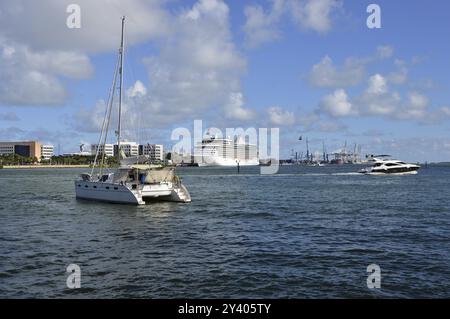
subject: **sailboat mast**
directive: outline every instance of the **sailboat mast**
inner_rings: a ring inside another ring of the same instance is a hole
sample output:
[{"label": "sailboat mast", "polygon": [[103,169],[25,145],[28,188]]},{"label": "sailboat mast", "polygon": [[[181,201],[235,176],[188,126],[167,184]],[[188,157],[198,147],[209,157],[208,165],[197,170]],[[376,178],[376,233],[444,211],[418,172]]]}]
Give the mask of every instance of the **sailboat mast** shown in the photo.
[{"label": "sailboat mast", "polygon": [[124,30],[125,16],[122,17],[121,36],[120,57],[120,66],[119,71],[120,77],[119,96],[118,125],[117,142],[118,148],[117,159],[120,165],[120,151],[121,129],[121,119],[122,99],[123,77],[124,52]]},{"label": "sailboat mast", "polygon": [[310,161],[309,154],[309,148],[308,137],[306,137],[306,141],[307,153],[306,155],[308,163]]},{"label": "sailboat mast", "polygon": [[325,163],[326,159],[326,154],[325,143],[323,140],[323,160]]}]

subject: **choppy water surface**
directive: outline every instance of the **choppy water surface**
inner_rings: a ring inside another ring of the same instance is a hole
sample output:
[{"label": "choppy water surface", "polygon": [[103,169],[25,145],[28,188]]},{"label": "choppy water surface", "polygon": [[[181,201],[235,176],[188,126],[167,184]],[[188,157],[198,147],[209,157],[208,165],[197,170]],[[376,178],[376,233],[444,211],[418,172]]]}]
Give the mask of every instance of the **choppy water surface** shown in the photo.
[{"label": "choppy water surface", "polygon": [[[260,176],[258,168],[242,168],[239,176],[234,169],[202,168],[184,168],[178,170],[190,192],[193,200],[192,204],[158,203],[139,207],[78,201],[74,197],[73,181],[82,170],[0,170],[0,297],[15,298],[59,297],[66,298],[114,297],[151,298],[217,297],[250,298],[275,298],[418,297],[450,297],[450,168],[426,168],[415,176],[379,177],[350,174],[359,167],[344,166],[340,167],[283,167],[277,176]],[[81,267],[81,290],[66,289],[66,267],[73,262]],[[376,291],[368,289],[366,266],[378,263],[382,272],[382,288]]]}]

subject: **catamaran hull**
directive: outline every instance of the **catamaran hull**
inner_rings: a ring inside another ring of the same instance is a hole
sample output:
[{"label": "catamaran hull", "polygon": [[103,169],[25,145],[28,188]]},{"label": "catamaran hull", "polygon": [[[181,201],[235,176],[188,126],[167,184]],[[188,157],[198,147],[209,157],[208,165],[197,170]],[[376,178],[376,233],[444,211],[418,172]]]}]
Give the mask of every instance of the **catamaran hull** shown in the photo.
[{"label": "catamaran hull", "polygon": [[130,189],[123,185],[114,184],[98,182],[76,181],[75,184],[76,194],[76,198],[90,200],[114,203],[132,204],[136,205],[145,204],[138,192]]},{"label": "catamaran hull", "polygon": [[150,185],[145,185],[140,189],[130,189],[124,185],[98,182],[80,181],[75,181],[76,197],[78,199],[90,200],[113,203],[137,205],[143,205],[148,201],[157,200],[177,202],[191,202],[191,198],[189,193],[185,187],[181,184],[174,188],[172,184]]}]

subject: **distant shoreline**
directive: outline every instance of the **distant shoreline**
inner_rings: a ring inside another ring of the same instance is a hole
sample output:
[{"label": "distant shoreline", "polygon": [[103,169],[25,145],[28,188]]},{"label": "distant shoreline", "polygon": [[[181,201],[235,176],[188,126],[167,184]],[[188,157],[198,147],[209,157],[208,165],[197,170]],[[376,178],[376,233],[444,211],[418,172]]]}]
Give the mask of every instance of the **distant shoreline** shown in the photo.
[{"label": "distant shoreline", "polygon": [[[84,168],[91,168],[91,166],[86,164],[82,165],[8,165],[0,166],[0,170],[3,169],[63,169]],[[438,162],[436,163],[420,163],[420,164],[423,168],[430,167],[450,167],[450,162]]]},{"label": "distant shoreline", "polygon": [[90,168],[90,165],[14,165],[8,166],[4,165],[6,166],[0,167],[0,169],[58,169],[77,168]]}]

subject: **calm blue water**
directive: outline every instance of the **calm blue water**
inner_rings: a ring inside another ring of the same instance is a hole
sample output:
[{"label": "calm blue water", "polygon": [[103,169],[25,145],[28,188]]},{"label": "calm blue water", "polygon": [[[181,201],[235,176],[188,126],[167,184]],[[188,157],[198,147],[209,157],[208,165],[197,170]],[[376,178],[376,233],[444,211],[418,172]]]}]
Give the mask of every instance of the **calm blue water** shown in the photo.
[{"label": "calm blue water", "polygon": [[[152,298],[227,297],[240,298],[279,298],[430,297],[450,297],[450,168],[426,168],[415,176],[379,177],[350,174],[360,167],[344,166],[340,167],[283,167],[277,176],[260,176],[258,168],[242,168],[239,176],[234,169],[196,168],[178,169],[193,198],[192,204],[158,203],[140,207],[95,203],[75,200],[72,180],[83,170],[0,170],[0,297],[14,298],[59,297],[68,298],[113,297]],[[81,290],[66,289],[66,267],[73,262],[81,267]],[[371,263],[379,264],[382,274],[382,288],[376,291],[368,289],[366,267]]]}]

